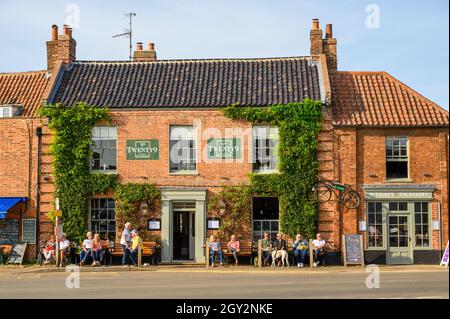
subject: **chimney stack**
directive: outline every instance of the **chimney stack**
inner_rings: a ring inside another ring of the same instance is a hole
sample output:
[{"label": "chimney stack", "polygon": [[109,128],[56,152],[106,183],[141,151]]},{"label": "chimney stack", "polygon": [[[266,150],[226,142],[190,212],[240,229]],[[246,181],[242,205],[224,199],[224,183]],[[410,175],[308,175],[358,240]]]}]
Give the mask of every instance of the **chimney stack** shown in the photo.
[{"label": "chimney stack", "polygon": [[63,34],[58,34],[58,26],[53,24],[51,32],[51,40],[47,42],[47,68],[50,74],[54,71],[55,65],[58,62],[62,62],[66,64],[73,62],[76,58],[76,42],[72,35],[72,29],[67,25],[63,25]]},{"label": "chimney stack", "polygon": [[156,61],[157,58],[154,43],[148,43],[147,51],[143,49],[143,44],[142,42],[138,42],[136,46],[136,49],[133,56],[133,62],[152,62]]},{"label": "chimney stack", "polygon": [[318,56],[325,53],[328,69],[330,71],[337,71],[337,40],[333,37],[332,24],[327,24],[325,30],[325,38],[323,38],[323,33],[320,27],[318,19],[313,19],[313,24],[312,28],[310,32],[310,53],[313,58],[314,59],[318,60]]}]

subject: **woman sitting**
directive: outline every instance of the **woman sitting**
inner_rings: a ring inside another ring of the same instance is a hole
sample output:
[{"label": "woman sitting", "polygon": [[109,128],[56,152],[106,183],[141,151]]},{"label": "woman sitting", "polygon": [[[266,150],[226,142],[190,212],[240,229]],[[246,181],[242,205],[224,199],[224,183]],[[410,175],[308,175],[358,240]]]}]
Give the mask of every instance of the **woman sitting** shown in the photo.
[{"label": "woman sitting", "polygon": [[238,264],[238,254],[240,251],[240,244],[235,235],[232,235],[230,240],[227,245],[229,250],[233,254],[235,261],[236,267]]},{"label": "woman sitting", "polygon": [[93,234],[92,232],[88,232],[87,235],[87,239],[84,240],[82,245],[82,249],[80,253],[80,266],[84,266],[87,260],[87,258],[91,256],[93,259],[92,252],[92,244]]},{"label": "woman sitting", "polygon": [[298,268],[303,268],[305,263],[306,257],[308,253],[308,248],[309,244],[307,240],[303,238],[302,234],[297,234],[296,239],[293,244],[294,254],[295,259]]},{"label": "woman sitting", "polygon": [[44,264],[49,264],[53,258],[54,261],[56,258],[56,253],[55,255],[56,249],[56,245],[55,236],[53,235],[51,235],[48,241],[43,249],[44,258],[45,258]]},{"label": "woman sitting", "polygon": [[222,266],[223,262],[223,254],[220,243],[213,234],[212,236],[211,234],[209,246],[210,250],[211,262],[211,267],[214,267],[215,255],[218,253],[220,266]]},{"label": "woman sitting", "polygon": [[103,251],[103,247],[102,242],[98,233],[96,233],[92,241],[92,252],[93,262],[92,266],[101,266],[101,262],[100,262],[103,256],[102,257]]}]

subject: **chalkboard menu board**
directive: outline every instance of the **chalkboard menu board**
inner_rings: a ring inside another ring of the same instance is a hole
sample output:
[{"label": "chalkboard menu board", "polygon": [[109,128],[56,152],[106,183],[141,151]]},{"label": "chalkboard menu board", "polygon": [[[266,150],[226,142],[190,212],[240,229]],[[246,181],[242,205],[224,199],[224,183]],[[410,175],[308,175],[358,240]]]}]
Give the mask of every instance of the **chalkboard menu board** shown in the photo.
[{"label": "chalkboard menu board", "polygon": [[19,241],[19,224],[17,220],[13,219],[6,219],[4,220],[0,220],[0,244],[8,244],[15,243]]},{"label": "chalkboard menu board", "polygon": [[350,264],[357,265],[364,265],[364,254],[362,236],[360,235],[343,235],[343,239],[342,241],[344,265],[346,266]]},{"label": "chalkboard menu board", "polygon": [[27,244],[28,243],[21,243],[19,244],[15,244],[12,249],[8,259],[8,263],[17,264],[22,264],[22,261],[26,250]]},{"label": "chalkboard menu board", "polygon": [[25,242],[34,244],[36,239],[36,220],[34,219],[23,219],[22,222],[22,242]]}]

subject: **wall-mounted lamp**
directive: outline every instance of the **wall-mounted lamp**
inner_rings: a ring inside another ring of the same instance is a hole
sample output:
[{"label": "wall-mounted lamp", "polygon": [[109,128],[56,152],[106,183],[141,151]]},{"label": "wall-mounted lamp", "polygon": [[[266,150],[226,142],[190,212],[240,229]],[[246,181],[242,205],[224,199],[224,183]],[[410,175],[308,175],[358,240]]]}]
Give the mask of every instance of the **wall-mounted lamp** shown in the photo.
[{"label": "wall-mounted lamp", "polygon": [[224,215],[226,211],[226,203],[222,200],[220,200],[219,203],[219,213],[220,215]]},{"label": "wall-mounted lamp", "polygon": [[148,203],[146,202],[142,202],[140,206],[140,208],[143,214],[144,212],[144,214],[148,213]]}]

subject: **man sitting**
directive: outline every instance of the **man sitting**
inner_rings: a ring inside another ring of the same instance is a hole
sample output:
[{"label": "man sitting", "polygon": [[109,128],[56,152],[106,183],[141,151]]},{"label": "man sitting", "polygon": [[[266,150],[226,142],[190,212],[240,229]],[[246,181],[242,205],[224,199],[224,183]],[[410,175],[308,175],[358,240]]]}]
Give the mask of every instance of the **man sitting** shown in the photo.
[{"label": "man sitting", "polygon": [[63,233],[59,243],[60,257],[60,261],[59,259],[60,265],[57,266],[64,266],[64,258],[69,255],[70,255],[70,241],[66,238],[66,234],[64,233]]},{"label": "man sitting", "polygon": [[314,262],[313,265],[316,269],[320,262],[319,258],[323,259],[325,255],[325,250],[326,242],[322,237],[320,233],[318,233],[317,232],[316,239],[312,241],[313,249]]},{"label": "man sitting", "polygon": [[273,249],[272,244],[272,243],[269,237],[269,233],[265,232],[264,233],[263,238],[261,243],[262,249],[262,265],[265,266],[268,264],[271,253]]},{"label": "man sitting", "polygon": [[281,266],[282,263],[281,260],[282,257],[281,250],[287,251],[287,245],[286,240],[283,239],[283,235],[280,233],[279,232],[276,236],[276,240],[274,244],[274,247],[277,252],[277,253],[275,256],[275,262],[279,263],[278,264],[278,266]]}]

